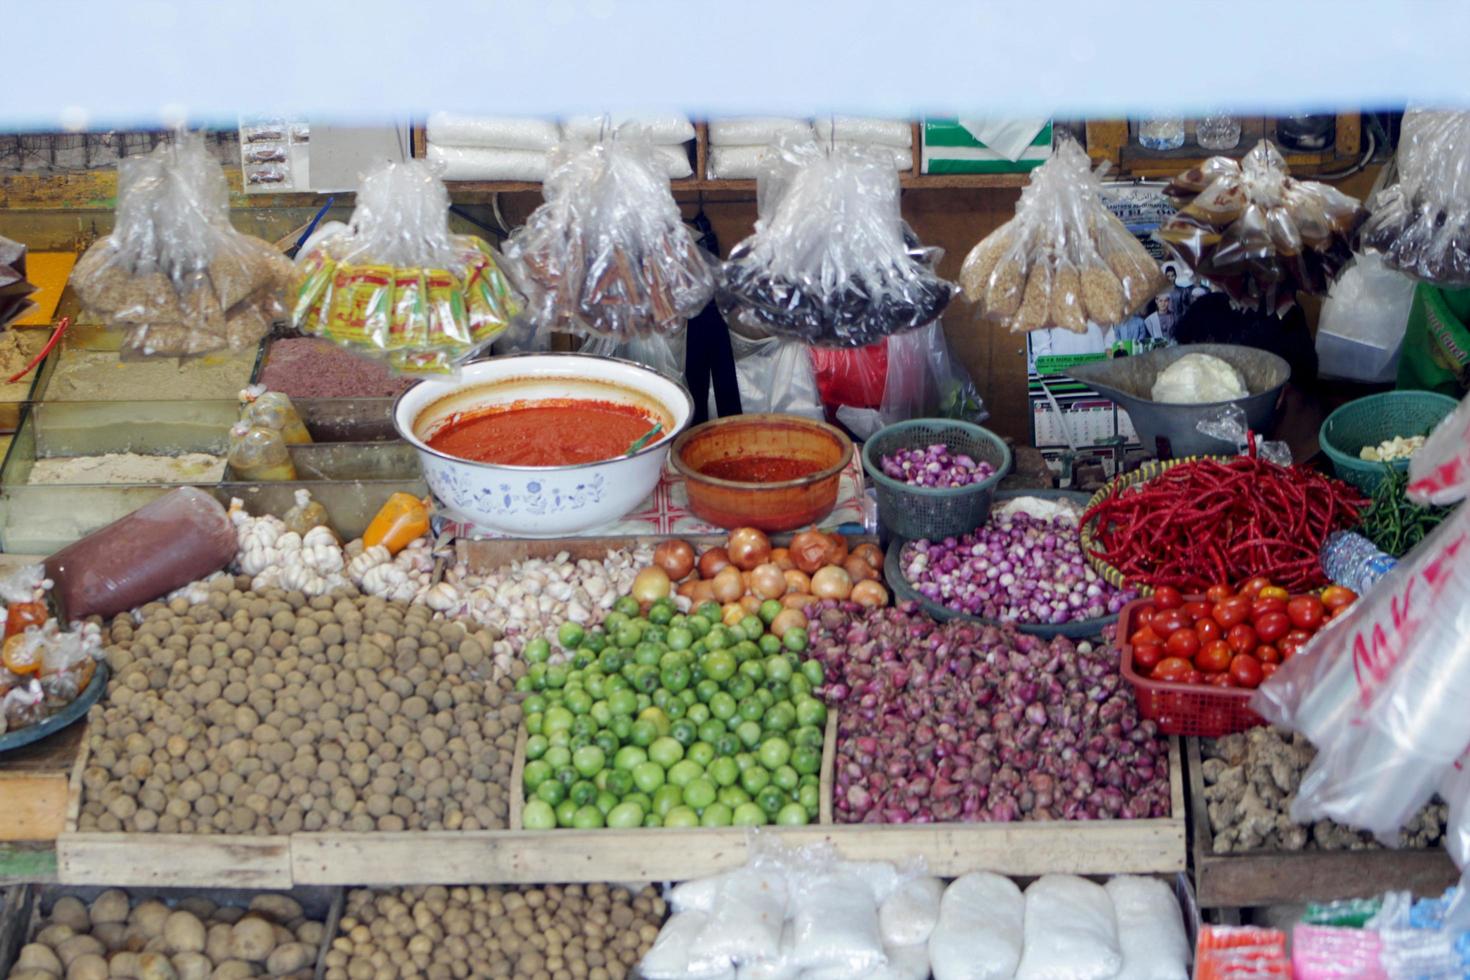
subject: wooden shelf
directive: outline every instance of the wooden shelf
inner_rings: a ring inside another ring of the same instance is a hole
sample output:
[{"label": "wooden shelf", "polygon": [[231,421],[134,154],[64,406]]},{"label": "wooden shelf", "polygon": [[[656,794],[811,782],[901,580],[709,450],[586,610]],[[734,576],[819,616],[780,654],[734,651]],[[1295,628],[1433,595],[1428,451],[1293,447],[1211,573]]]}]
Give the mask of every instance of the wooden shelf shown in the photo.
[{"label": "wooden shelf", "polygon": [[[978,174],[918,174],[906,173],[900,176],[900,186],[906,190],[947,189],[1018,189],[1029,183],[1030,173]],[[463,201],[500,193],[540,192],[542,185],[536,182],[514,181],[447,181],[446,185],[452,199]],[[754,179],[709,179],[685,178],[671,181],[671,188],[675,194],[698,192],[754,192],[757,186]]]}]

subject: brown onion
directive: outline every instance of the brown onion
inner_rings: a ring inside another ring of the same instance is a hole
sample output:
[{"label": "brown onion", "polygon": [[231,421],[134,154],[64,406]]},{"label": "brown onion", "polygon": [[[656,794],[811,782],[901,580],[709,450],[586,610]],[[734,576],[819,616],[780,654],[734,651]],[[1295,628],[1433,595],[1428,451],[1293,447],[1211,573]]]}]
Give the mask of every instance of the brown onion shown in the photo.
[{"label": "brown onion", "polygon": [[674,582],[684,579],[693,571],[695,564],[695,555],[692,546],[686,541],[676,539],[660,543],[655,549],[653,559],[655,564],[662,568]]},{"label": "brown onion", "polygon": [[780,568],[773,563],[769,562],[756,567],[750,573],[750,590],[757,596],[763,599],[771,599],[776,598],[785,593],[787,584],[785,574]]},{"label": "brown onion", "polygon": [[794,538],[789,549],[790,557],[798,569],[809,574],[813,573],[830,562],[829,558],[834,546],[830,538],[818,531],[811,530],[798,533]]},{"label": "brown onion", "polygon": [[812,593],[819,598],[844,600],[848,598],[853,588],[852,578],[843,567],[835,565],[827,565],[812,575]]},{"label": "brown onion", "polygon": [[783,610],[774,617],[769,628],[771,632],[779,638],[783,637],[788,630],[794,628],[806,628],[808,624],[807,616],[800,609],[788,608]]},{"label": "brown onion", "polygon": [[739,600],[739,605],[744,609],[747,614],[753,615],[758,613],[763,600],[756,596],[747,594]]},{"label": "brown onion", "polygon": [[670,594],[671,586],[670,577],[662,568],[655,565],[643,569],[636,575],[630,591],[633,597],[645,606]]},{"label": "brown onion", "polygon": [[688,596],[693,604],[697,605],[715,600],[711,580],[700,580],[692,583],[693,587]]},{"label": "brown onion", "polygon": [[834,545],[829,558],[829,564],[840,565],[844,563],[849,554],[848,544],[844,536],[836,532],[827,535]]},{"label": "brown onion", "polygon": [[802,609],[818,601],[814,595],[803,593],[793,593],[783,596],[781,600],[783,607],[790,609]]},{"label": "brown onion", "polygon": [[723,547],[716,546],[709,549],[699,557],[698,566],[700,576],[705,579],[712,579],[724,568],[730,565],[729,555]]},{"label": "brown onion", "polygon": [[887,605],[889,598],[888,593],[883,584],[874,580],[866,580],[853,585],[850,597],[852,601],[867,607],[881,607]]},{"label": "brown onion", "polygon": [[739,568],[748,571],[768,560],[771,552],[771,545],[769,539],[765,533],[755,528],[743,527],[731,531],[727,544],[727,551],[731,562]]},{"label": "brown onion", "polygon": [[852,549],[851,554],[860,557],[875,570],[882,569],[884,562],[884,553],[878,546],[870,542],[865,542]]},{"label": "brown onion", "polygon": [[879,573],[870,566],[862,558],[850,554],[841,564],[848,573],[854,583],[879,578]]},{"label": "brown onion", "polygon": [[794,593],[811,594],[811,579],[806,573],[795,569],[784,572],[787,593]]},{"label": "brown onion", "polygon": [[793,569],[796,567],[790,556],[789,549],[782,547],[776,547],[771,551],[770,561],[775,564],[784,571]]},{"label": "brown onion", "polygon": [[678,585],[676,592],[677,595],[685,597],[692,597],[701,580],[696,579],[692,579]]},{"label": "brown onion", "polygon": [[739,571],[733,566],[726,566],[710,581],[715,599],[723,604],[737,601],[746,591]]}]

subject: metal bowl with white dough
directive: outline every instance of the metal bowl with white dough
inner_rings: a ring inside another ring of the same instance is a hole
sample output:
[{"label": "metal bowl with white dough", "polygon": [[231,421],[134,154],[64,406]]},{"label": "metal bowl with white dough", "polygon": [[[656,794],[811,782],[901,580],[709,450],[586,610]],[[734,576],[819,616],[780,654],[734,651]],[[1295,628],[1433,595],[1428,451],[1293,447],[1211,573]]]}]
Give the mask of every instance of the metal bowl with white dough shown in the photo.
[{"label": "metal bowl with white dough", "polygon": [[[548,537],[576,534],[616,521],[637,507],[657,486],[673,439],[689,424],[694,405],[685,386],[641,365],[613,358],[571,353],[547,353],[497,357],[463,366],[457,378],[422,381],[399,397],[394,408],[394,428],[418,452],[425,479],[437,499],[449,512],[482,528],[513,536]],[[664,425],[658,437],[633,454],[592,463],[542,467],[485,463],[447,455],[427,445],[437,430],[461,417],[493,406],[557,398],[582,398],[637,406]]]}]

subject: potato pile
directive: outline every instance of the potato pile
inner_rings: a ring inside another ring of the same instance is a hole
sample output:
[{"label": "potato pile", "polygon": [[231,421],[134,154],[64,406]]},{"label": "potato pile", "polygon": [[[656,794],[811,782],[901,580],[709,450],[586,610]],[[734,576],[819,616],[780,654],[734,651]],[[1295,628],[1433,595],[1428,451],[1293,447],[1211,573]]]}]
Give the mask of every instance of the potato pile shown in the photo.
[{"label": "potato pile", "polygon": [[620,887],[604,884],[512,888],[431,886],[392,891],[355,890],[349,893],[338,934],[326,956],[325,980],[395,980],[399,978],[528,978],[536,980],[620,980],[628,975],[653,943],[666,912],[666,904],[651,885],[635,895]]},{"label": "potato pile", "polygon": [[109,977],[142,980],[239,980],[256,976],[280,978],[312,978],[325,924],[307,918],[300,904],[288,895],[257,894],[246,908],[219,905],[201,896],[185,897],[172,906],[153,898],[134,904],[125,891],[109,889],[88,904],[70,895],[55,900],[31,943],[22,947],[8,980],[104,980]]},{"label": "potato pile", "polygon": [[248,579],[224,577],[210,582],[203,602],[155,602],[111,622],[107,654],[113,673],[105,703],[93,708],[80,825],[81,831],[254,834],[331,830],[370,831],[490,829],[507,827],[510,771],[521,712],[512,691],[521,662],[505,674],[494,671],[489,650],[497,636],[433,618],[430,608],[373,597],[337,594],[309,599],[300,592],[248,591]]}]

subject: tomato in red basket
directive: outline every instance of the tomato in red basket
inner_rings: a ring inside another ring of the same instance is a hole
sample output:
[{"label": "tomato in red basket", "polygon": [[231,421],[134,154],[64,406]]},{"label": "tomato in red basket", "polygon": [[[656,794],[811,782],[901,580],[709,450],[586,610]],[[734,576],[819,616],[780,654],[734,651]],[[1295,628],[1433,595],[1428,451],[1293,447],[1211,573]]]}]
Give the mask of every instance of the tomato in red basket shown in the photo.
[{"label": "tomato in red basket", "polygon": [[1231,662],[1230,671],[1233,678],[1240,687],[1251,688],[1257,687],[1263,678],[1262,663],[1254,657],[1247,654],[1238,654]]},{"label": "tomato in red basket", "polygon": [[1184,603],[1182,610],[1191,622],[1197,621],[1210,616],[1213,604],[1202,600],[1195,600]]},{"label": "tomato in red basket", "polygon": [[1282,657],[1280,651],[1274,646],[1267,644],[1262,644],[1252,653],[1264,664],[1280,664]]},{"label": "tomato in red basket", "polygon": [[1260,640],[1266,643],[1273,643],[1287,634],[1291,629],[1291,622],[1287,614],[1283,612],[1273,611],[1265,614],[1255,619],[1255,630]]},{"label": "tomato in red basket", "polygon": [[1198,634],[1202,644],[1214,640],[1221,639],[1224,635],[1225,630],[1213,617],[1206,617],[1197,621],[1193,627]]},{"label": "tomato in red basket", "polygon": [[1171,633],[1165,643],[1166,652],[1171,656],[1176,656],[1187,660],[1193,658],[1200,648],[1199,635],[1191,628],[1185,627]]},{"label": "tomato in red basket", "polygon": [[1223,688],[1232,688],[1236,686],[1234,679],[1231,674],[1228,671],[1213,673],[1205,675],[1205,680],[1207,684]]},{"label": "tomato in red basket", "polygon": [[1134,623],[1136,627],[1141,628],[1150,625],[1155,612],[1153,606],[1143,606],[1137,610],[1134,616]]},{"label": "tomato in red basket", "polygon": [[1287,600],[1275,598],[1257,599],[1251,605],[1251,620],[1256,621],[1261,617],[1270,613],[1286,613],[1288,606]]},{"label": "tomato in red basket", "polygon": [[1321,627],[1325,619],[1326,608],[1321,600],[1314,596],[1299,596],[1290,600],[1287,607],[1287,613],[1293,626],[1303,630],[1315,630]]},{"label": "tomato in red basket", "polygon": [[1242,596],[1234,596],[1216,603],[1212,611],[1212,616],[1219,624],[1227,629],[1241,623],[1245,622],[1250,613],[1250,600]]},{"label": "tomato in red basket", "polygon": [[1268,579],[1258,576],[1250,579],[1239,587],[1238,591],[1238,595],[1246,597],[1251,600],[1257,598],[1262,589],[1270,587],[1272,583]]},{"label": "tomato in red basket", "polygon": [[1234,590],[1227,584],[1216,584],[1211,586],[1205,591],[1205,599],[1211,603],[1217,603],[1235,595]]},{"label": "tomato in red basket", "polygon": [[1183,682],[1192,671],[1189,662],[1183,659],[1175,657],[1167,657],[1159,662],[1153,671],[1152,677],[1157,680],[1173,682]]},{"label": "tomato in red basket", "polygon": [[1280,665],[1275,663],[1262,663],[1261,668],[1262,676],[1263,680],[1271,677],[1278,669]]},{"label": "tomato in red basket", "polygon": [[1330,610],[1336,610],[1348,606],[1358,598],[1357,594],[1351,589],[1338,585],[1330,585],[1321,592],[1321,602]]},{"label": "tomato in red basket", "polygon": [[1228,671],[1234,652],[1224,640],[1216,639],[1202,645],[1194,660],[1195,666],[1204,673],[1209,674]]},{"label": "tomato in red basket", "polygon": [[1170,586],[1160,586],[1155,591],[1152,598],[1156,609],[1167,610],[1180,608],[1184,602],[1182,595],[1178,589]]},{"label": "tomato in red basket", "polygon": [[1248,625],[1243,623],[1233,626],[1228,632],[1226,638],[1229,645],[1236,654],[1247,654],[1253,651],[1258,644],[1258,637],[1254,629]]},{"label": "tomato in red basket", "polygon": [[1135,645],[1153,643],[1155,644],[1163,642],[1163,638],[1156,633],[1149,625],[1135,630],[1129,638],[1129,643]]},{"label": "tomato in red basket", "polygon": [[1281,654],[1283,661],[1289,660],[1305,646],[1312,635],[1300,630],[1293,630],[1280,639],[1276,645]]},{"label": "tomato in red basket", "polygon": [[1148,675],[1164,657],[1164,648],[1161,642],[1134,644],[1132,648],[1133,662],[1135,668],[1140,674]]},{"label": "tomato in red basket", "polygon": [[1289,599],[1290,595],[1288,591],[1282,587],[1274,585],[1267,585],[1261,589],[1257,595],[1257,598],[1262,600],[1273,599],[1278,599],[1284,602]]},{"label": "tomato in red basket", "polygon": [[1204,683],[1203,674],[1197,670],[1191,669],[1185,675],[1182,682],[1188,684],[1198,685]]},{"label": "tomato in red basket", "polygon": [[1174,609],[1157,611],[1149,627],[1161,637],[1167,637],[1174,632],[1189,625],[1188,620],[1180,610]]}]

